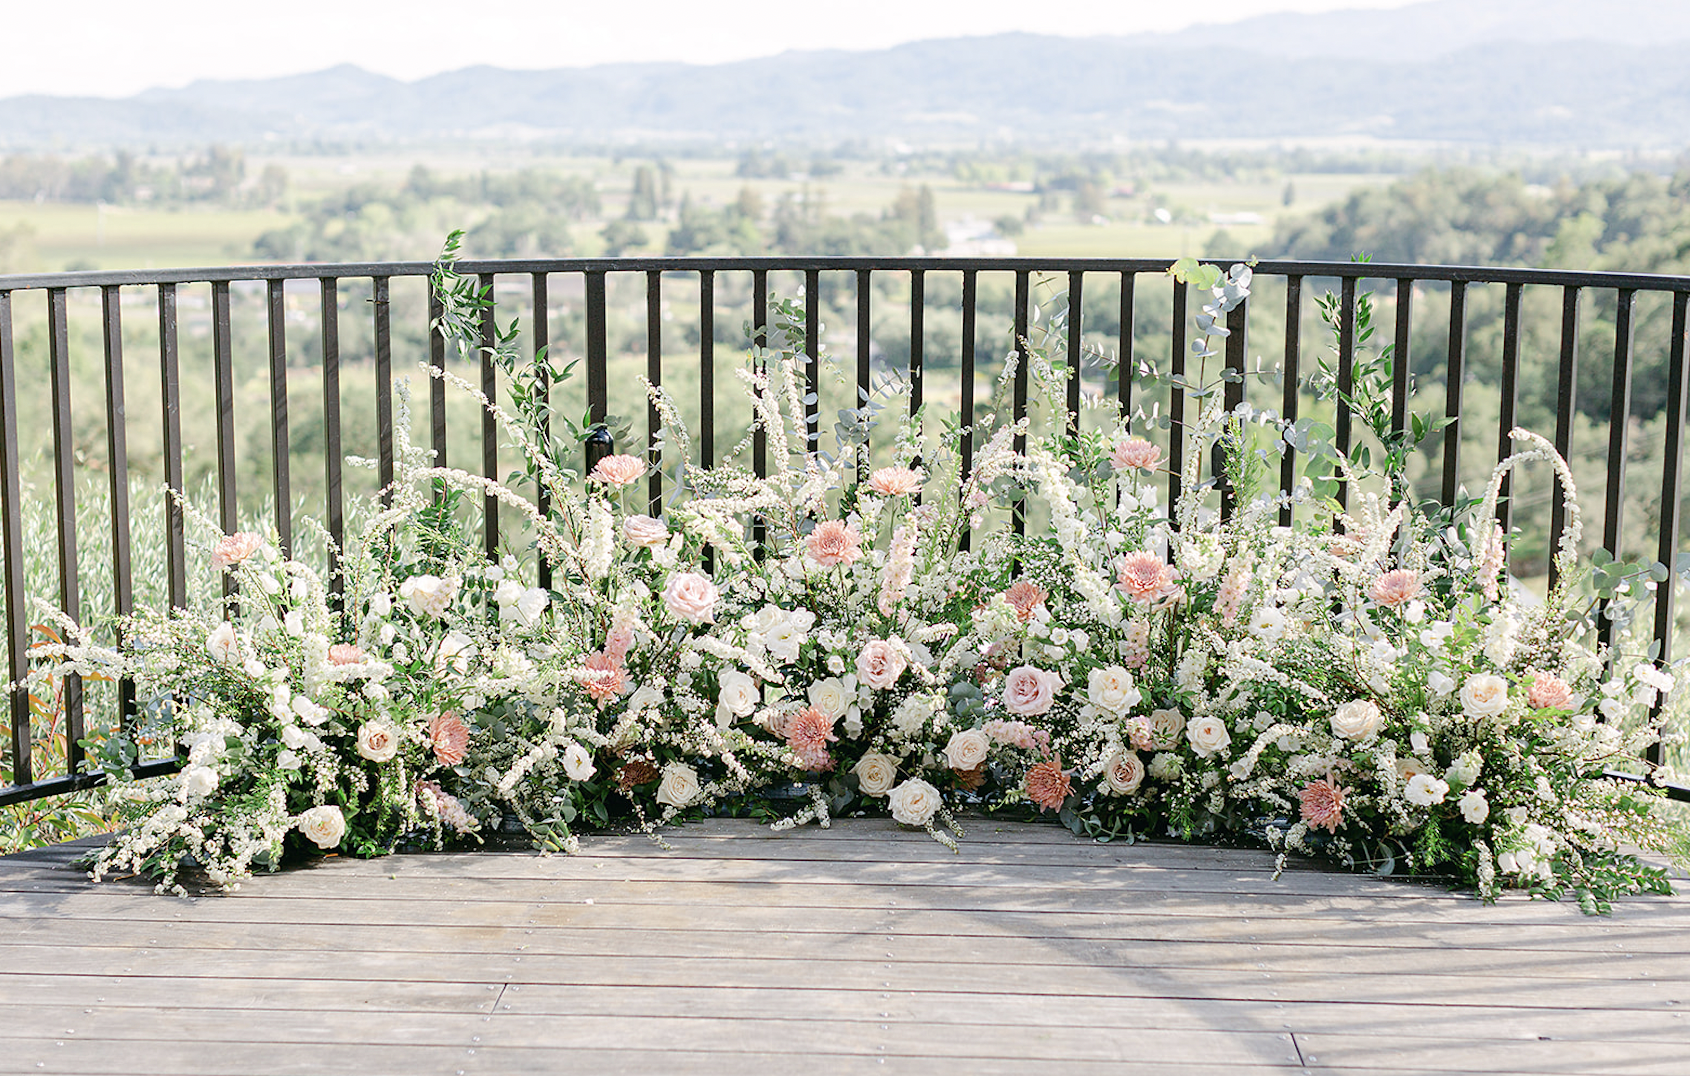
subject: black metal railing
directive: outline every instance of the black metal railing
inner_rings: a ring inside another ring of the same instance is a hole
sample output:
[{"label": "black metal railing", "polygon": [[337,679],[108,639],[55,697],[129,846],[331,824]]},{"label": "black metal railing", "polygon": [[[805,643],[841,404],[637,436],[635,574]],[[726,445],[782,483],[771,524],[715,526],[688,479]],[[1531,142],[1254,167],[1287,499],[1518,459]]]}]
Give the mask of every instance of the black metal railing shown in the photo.
[{"label": "black metal railing", "polygon": [[[24,571],[25,513],[17,404],[20,392],[49,394],[59,608],[79,622],[84,611],[75,501],[81,465],[72,402],[72,297],[97,292],[103,365],[105,460],[110,500],[110,609],[121,614],[134,609],[123,315],[125,293],[156,308],[161,478],[175,492],[185,489],[180,311],[185,289],[208,289],[217,520],[226,531],[238,528],[235,298],[262,289],[269,386],[267,414],[274,524],[284,552],[294,546],[287,281],[317,282],[324,527],[338,549],[346,519],[342,400],[342,302],[348,289],[368,292],[370,336],[358,357],[373,361],[377,472],[382,487],[393,479],[395,446],[393,285],[427,280],[432,263],[404,262],[0,276],[0,545],[3,551],[8,680],[21,681],[28,671],[31,636]],[[696,439],[701,463],[717,460],[716,355],[719,286],[749,287],[751,337],[766,331],[772,279],[803,295],[811,400],[819,396],[824,292],[840,300],[854,291],[856,407],[875,375],[877,283],[908,287],[907,356],[896,363],[914,411],[933,395],[931,375],[952,365],[928,358],[935,318],[958,321],[956,406],[970,421],[977,411],[976,377],[990,362],[977,357],[983,281],[1002,282],[1009,322],[1018,341],[1040,317],[1034,289],[1049,287],[1066,322],[1068,425],[1077,429],[1088,363],[1123,414],[1144,402],[1139,373],[1155,365],[1177,379],[1160,381],[1155,405],[1178,423],[1189,405],[1182,381],[1189,348],[1190,288],[1167,279],[1168,261],[1143,259],[706,257],[464,261],[456,269],[490,288],[520,285],[527,349],[579,347],[586,366],[585,418],[603,424],[610,406],[612,283],[638,308],[643,285],[645,374],[655,385],[664,381],[666,295],[696,295],[698,405]],[[1591,292],[1614,309],[1602,548],[1620,558],[1636,351],[1643,296],[1670,326],[1659,346],[1667,389],[1656,553],[1671,568],[1679,559],[1689,277],[1526,269],[1271,261],[1255,265],[1256,323],[1280,317],[1263,303],[1284,294],[1277,399],[1251,401],[1295,420],[1308,400],[1304,329],[1311,281],[1338,286],[1333,362],[1339,389],[1351,389],[1358,349],[1357,314],[1363,286],[1392,289],[1395,356],[1391,422],[1401,431],[1409,421],[1410,372],[1416,340],[1439,335],[1414,321],[1415,295],[1448,292],[1449,317],[1443,340],[1444,413],[1451,421],[1440,439],[1442,501],[1452,504],[1461,489],[1464,401],[1471,342],[1468,320],[1475,289],[1502,289],[1497,460],[1507,456],[1522,383],[1522,301],[1529,291],[1558,293],[1562,316],[1554,356],[1555,446],[1570,455],[1577,417],[1582,296]],[[63,773],[36,772],[27,690],[10,692],[9,786],[0,790],[0,805],[71,792],[98,780],[80,772],[86,721],[82,685],[71,675],[60,698],[69,746]],[[43,303],[47,385],[19,384],[14,326],[26,301]],[[1247,400],[1251,302],[1230,312],[1224,351],[1227,405]],[[164,528],[166,601],[179,608],[189,600],[182,510],[167,502]],[[428,397],[428,443],[444,463],[449,443],[445,384],[434,379]],[[1660,662],[1670,659],[1675,601],[1671,579],[1655,592],[1653,633]],[[441,310],[430,296],[407,331],[435,366],[447,363],[445,341],[427,327]],[[583,308],[582,339],[566,342],[553,333],[558,277]],[[480,430],[482,474],[499,478],[497,430],[484,414]],[[1355,439],[1350,409],[1340,401],[1333,415],[1336,447],[1348,452]],[[1009,397],[1016,419],[1028,411],[1029,367],[1020,363]],[[1170,502],[1178,498],[1184,439],[1170,436]],[[1559,488],[1550,503],[1550,549],[1568,524]],[[485,548],[500,547],[498,505],[488,498]],[[492,397],[498,390],[497,365],[483,356],[479,384]],[[1086,307],[1087,282],[1118,302],[1097,312]],[[662,507],[664,476],[654,467],[648,492],[654,513]],[[500,311],[490,307],[481,320],[483,342],[494,342]],[[1297,478],[1295,453],[1286,452],[1279,481],[1288,490]],[[1094,360],[1099,349],[1119,354],[1113,378]],[[1141,332],[1146,309],[1167,325],[1167,334]],[[648,404],[646,434],[651,452],[661,420]],[[122,684],[118,720],[129,720],[135,699]],[[174,762],[167,758],[144,762],[145,772],[165,772]],[[768,464],[760,435],[752,459],[759,472]],[[965,469],[975,446],[966,435],[960,448]],[[808,423],[815,433],[822,408],[812,401]],[[957,298],[934,301],[935,281]]]}]

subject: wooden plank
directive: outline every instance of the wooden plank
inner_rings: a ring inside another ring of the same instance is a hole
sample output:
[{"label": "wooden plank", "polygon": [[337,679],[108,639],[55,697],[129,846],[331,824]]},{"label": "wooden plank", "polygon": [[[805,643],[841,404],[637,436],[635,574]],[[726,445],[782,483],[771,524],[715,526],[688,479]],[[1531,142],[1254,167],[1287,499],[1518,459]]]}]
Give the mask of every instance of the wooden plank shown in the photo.
[{"label": "wooden plank", "polygon": [[1456,1038],[1377,1038],[1349,1035],[1305,1034],[1299,1031],[1296,1036],[1305,1060],[1311,1068],[1363,1071],[1376,1067],[1400,1067],[1459,1073],[1483,1072],[1502,1065],[1534,1072],[1575,1073],[1585,1076],[1681,1076],[1690,1069],[1690,1047],[1680,1043],[1584,1042],[1558,1040],[1524,1040],[1505,1044],[1477,1042]]}]

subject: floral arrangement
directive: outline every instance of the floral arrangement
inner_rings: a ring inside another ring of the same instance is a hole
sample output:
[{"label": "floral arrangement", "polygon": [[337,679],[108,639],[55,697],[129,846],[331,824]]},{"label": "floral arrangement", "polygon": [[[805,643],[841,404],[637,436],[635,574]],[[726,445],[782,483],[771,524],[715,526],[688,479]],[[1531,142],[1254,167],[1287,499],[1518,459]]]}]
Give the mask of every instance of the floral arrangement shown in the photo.
[{"label": "floral arrangement", "polygon": [[[734,463],[676,468],[682,491],[657,519],[644,512],[645,458],[616,453],[577,474],[573,438],[546,439],[537,384],[563,372],[497,347],[513,389],[509,409],[483,398],[548,495],[545,510],[507,484],[432,465],[423,450],[402,446],[393,485],[346,544],[344,594],[255,534],[222,535],[202,518],[211,568],[237,583],[229,607],[133,618],[114,650],[80,632],[38,671],[132,676],[143,704],[136,729],[89,745],[122,794],[125,829],[96,859],[95,874],[144,870],[171,887],[186,860],[226,887],[297,848],[362,854],[470,838],[514,819],[546,849],[574,850],[579,827],[628,821],[650,829],[704,812],[757,815],[782,828],[880,810],[955,847],[958,808],[1054,816],[1091,837],[1244,840],[1375,869],[1449,874],[1492,899],[1506,886],[1578,895],[1594,910],[1618,893],[1667,889],[1664,874],[1627,850],[1670,850],[1678,839],[1648,784],[1604,776],[1614,765],[1636,768],[1674,710],[1673,671],[1592,643],[1569,472],[1545,441],[1524,431],[1478,502],[1430,513],[1400,495],[1405,435],[1379,430],[1391,451],[1379,476],[1326,447],[1330,474],[1285,496],[1257,488],[1262,457],[1306,432],[1201,391],[1176,510],[1162,505],[1163,449],[1121,418],[1076,435],[993,421],[929,436],[921,413],[902,422],[891,459],[867,466],[871,403],[825,453],[807,435],[800,315],[781,303],[768,349],[741,371],[772,466],[762,479]],[[1506,536],[1493,520],[1503,476],[1531,461],[1552,466],[1568,486],[1571,523],[1557,555],[1561,582],[1538,602],[1505,582]],[[1175,269],[1213,296],[1198,320],[1204,361],[1225,311],[1249,293],[1250,272],[1182,264]],[[481,550],[469,501],[490,495],[519,515],[533,545],[490,560]],[[478,295],[443,262],[434,282],[447,310],[438,327],[465,350],[477,347]],[[175,739],[184,763],[176,776],[137,783],[126,777],[138,735]],[[1052,414],[1063,415],[1063,369],[1022,340],[998,391],[1023,361]],[[653,386],[668,458],[692,459],[677,408]],[[1049,523],[1026,536],[986,524],[1013,501]],[[550,589],[530,585],[533,555],[552,565]],[[1357,496],[1349,511],[1321,495],[1339,481]],[[1199,464],[1216,445],[1227,463],[1205,479]],[[958,464],[964,433],[980,447],[966,472]],[[1280,526],[1288,502],[1306,519]]]}]

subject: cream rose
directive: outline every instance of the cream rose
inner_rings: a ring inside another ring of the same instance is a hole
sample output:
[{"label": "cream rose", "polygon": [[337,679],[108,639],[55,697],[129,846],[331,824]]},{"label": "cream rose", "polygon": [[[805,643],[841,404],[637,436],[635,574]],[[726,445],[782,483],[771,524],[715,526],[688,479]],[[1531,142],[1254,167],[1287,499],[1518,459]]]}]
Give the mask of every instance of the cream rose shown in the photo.
[{"label": "cream rose", "polygon": [[237,658],[237,637],[231,623],[225,620],[207,636],[206,649],[212,658],[222,663],[230,663]]},{"label": "cream rose", "polygon": [[1382,715],[1377,705],[1368,700],[1353,700],[1340,706],[1330,719],[1330,726],[1335,736],[1359,742],[1370,739],[1376,735],[1382,722]]},{"label": "cream rose", "polygon": [[1107,668],[1091,670],[1088,676],[1088,700],[1100,709],[1118,717],[1122,716],[1141,701],[1142,697],[1130,672],[1119,666],[1111,666]]},{"label": "cream rose", "polygon": [[697,773],[691,766],[677,762],[672,762],[664,767],[656,796],[657,802],[678,808],[684,808],[698,797],[700,790]]},{"label": "cream rose", "polygon": [[858,777],[860,793],[870,796],[885,796],[892,788],[897,776],[898,761],[891,756],[878,752],[869,752],[862,756],[852,772]]},{"label": "cream rose", "polygon": [[209,795],[216,790],[219,782],[219,775],[215,769],[201,765],[188,766],[182,773],[182,787],[190,798],[202,798]]},{"label": "cream rose", "polygon": [[630,544],[640,548],[652,548],[665,544],[671,535],[663,521],[647,516],[628,516],[623,523],[623,536]]},{"label": "cream rose", "polygon": [[455,578],[444,578],[425,574],[408,577],[399,588],[400,596],[406,600],[414,612],[422,616],[444,617],[456,595],[459,583]]},{"label": "cream rose", "polygon": [[749,716],[755,711],[761,697],[755,681],[751,676],[739,670],[729,669],[723,671],[718,679],[718,705],[739,717]]},{"label": "cream rose", "polygon": [[1210,715],[1196,718],[1187,725],[1185,730],[1187,739],[1197,754],[1202,757],[1208,757],[1224,750],[1230,745],[1230,735],[1226,726],[1218,717]]},{"label": "cream rose", "polygon": [[321,805],[307,810],[298,817],[296,824],[300,831],[321,849],[328,850],[338,846],[346,831],[345,818],[340,808],[332,805]]},{"label": "cream rose", "polygon": [[1492,674],[1482,674],[1469,677],[1461,688],[1460,699],[1464,712],[1471,718],[1478,719],[1493,718],[1500,715],[1508,706],[1508,683],[1502,677]]},{"label": "cream rose", "polygon": [[973,770],[985,762],[992,742],[985,732],[978,729],[971,729],[954,733],[950,738],[944,750],[947,763],[952,769],[964,771]]},{"label": "cream rose", "polygon": [[1021,717],[1041,715],[1049,711],[1054,701],[1055,694],[1061,683],[1060,678],[1056,673],[1024,665],[1012,670],[1006,678],[1003,697],[1004,709]]},{"label": "cream rose", "polygon": [[1463,794],[1458,802],[1464,821],[1476,825],[1482,823],[1488,818],[1490,810],[1489,804],[1482,792],[1475,789],[1470,789]]},{"label": "cream rose", "polygon": [[1447,783],[1427,773],[1419,773],[1408,779],[1403,795],[1409,802],[1418,806],[1427,807],[1442,803],[1450,789]]},{"label": "cream rose", "polygon": [[940,795],[936,788],[924,780],[910,779],[892,789],[889,795],[889,809],[894,819],[901,824],[916,826],[925,826],[930,822],[940,806]]},{"label": "cream rose", "polygon": [[903,648],[887,640],[870,640],[857,657],[856,668],[860,683],[877,690],[884,690],[893,686],[909,665]]},{"label": "cream rose", "polygon": [[379,719],[364,723],[359,728],[357,734],[358,753],[364,758],[377,763],[384,763],[395,757],[399,748],[399,737],[397,728],[388,721]]},{"label": "cream rose", "polygon": [[534,627],[538,623],[541,616],[549,605],[550,599],[549,594],[543,589],[537,587],[523,590],[520,597],[511,604],[509,611],[511,615],[521,627],[528,628]]},{"label": "cream rose", "polygon": [[707,577],[694,572],[678,572],[670,575],[662,595],[664,602],[671,613],[679,619],[695,624],[714,623],[714,608],[719,598],[719,590]]},{"label": "cream rose", "polygon": [[812,706],[831,718],[837,719],[845,716],[850,703],[850,696],[844,683],[839,677],[829,677],[810,684],[807,692],[808,698]]},{"label": "cream rose", "polygon": [[1122,750],[1114,754],[1104,772],[1104,782],[1110,792],[1116,795],[1126,795],[1136,792],[1140,787],[1145,776],[1145,767],[1136,752]]},{"label": "cream rose", "polygon": [[590,751],[579,742],[572,742],[563,750],[562,761],[566,775],[573,781],[584,781],[590,778],[596,771]]}]

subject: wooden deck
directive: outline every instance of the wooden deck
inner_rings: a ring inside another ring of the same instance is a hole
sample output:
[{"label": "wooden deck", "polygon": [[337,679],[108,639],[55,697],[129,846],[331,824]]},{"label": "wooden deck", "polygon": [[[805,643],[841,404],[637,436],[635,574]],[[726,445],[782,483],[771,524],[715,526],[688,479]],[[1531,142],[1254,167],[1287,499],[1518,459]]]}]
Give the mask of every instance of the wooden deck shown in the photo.
[{"label": "wooden deck", "polygon": [[89,884],[62,847],[0,861],[0,1072],[146,1074],[780,1073],[1249,1074],[1273,1072],[1690,1074],[1690,898],[1629,900],[1609,919],[1585,918],[1573,905],[1511,900],[1493,907],[1435,888],[1300,867],[1275,880],[1267,854],[1163,845],[1091,845],[1055,827],[973,822],[959,856],[885,821],[854,821],[777,836],[749,822],[718,821],[671,831],[669,852],[638,836],[587,839],[578,858],[489,853],[336,860],[254,880],[233,897],[162,898],[136,883]]}]

